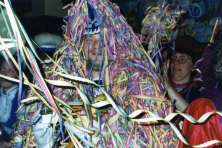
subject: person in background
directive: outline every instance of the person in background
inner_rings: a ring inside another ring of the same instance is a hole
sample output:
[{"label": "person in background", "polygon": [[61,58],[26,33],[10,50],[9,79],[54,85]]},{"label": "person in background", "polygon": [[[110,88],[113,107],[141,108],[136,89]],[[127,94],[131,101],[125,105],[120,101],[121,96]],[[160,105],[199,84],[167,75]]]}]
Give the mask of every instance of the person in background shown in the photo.
[{"label": "person in background", "polygon": [[[190,115],[196,120],[200,119],[203,115],[209,112],[211,112],[222,111],[222,94],[218,88],[217,87],[218,84],[221,79],[222,73],[221,67],[222,65],[222,52],[217,52],[216,57],[213,61],[214,61],[212,65],[212,71],[215,79],[207,86],[202,89],[201,93],[198,94],[196,98],[193,99],[186,109],[185,112]],[[222,117],[215,113],[214,113],[202,123],[196,124],[194,124],[190,122],[186,119],[184,119],[182,128],[182,132],[181,132],[186,140],[192,145],[196,145],[204,143],[216,139],[221,141],[222,139]],[[215,143],[208,146],[204,146],[209,148],[214,147],[221,147],[222,145],[221,143]],[[190,147],[184,144],[184,143],[180,141],[178,147],[181,148],[187,148]]]},{"label": "person in background", "polygon": [[[18,106],[18,99],[17,101],[18,93],[18,84],[15,82],[2,78],[0,78],[0,87],[1,85],[0,92],[0,123],[2,135],[1,134],[1,139],[0,148],[4,147],[8,148],[11,147],[10,140],[10,135],[12,131],[13,126],[17,120],[16,113]],[[18,79],[18,69],[17,71],[14,65],[11,60],[8,64],[5,60],[1,63],[0,72],[0,74],[11,78]],[[9,65],[10,63],[12,66],[11,68]],[[18,56],[14,56],[15,58]]]},{"label": "person in background", "polygon": [[[175,99],[176,106],[179,111],[182,106],[182,111],[190,115],[197,120],[203,115],[208,112],[221,111],[222,109],[220,105],[222,102],[222,95],[216,87],[215,82],[208,86],[206,85],[203,87],[193,86],[191,85],[193,81],[194,77],[193,77],[195,69],[194,65],[195,61],[194,55],[190,52],[184,49],[180,48],[176,48],[174,53],[168,61],[164,64],[164,68],[163,83],[168,95],[171,99]],[[222,136],[220,130],[221,132],[221,116],[214,114],[213,116],[206,120],[206,122],[199,124],[194,124],[186,119],[179,118],[178,121],[183,121],[182,130],[182,134],[187,141],[192,145],[196,145],[201,144],[207,142],[211,140],[221,140]],[[218,70],[218,65],[220,68],[221,59],[221,55],[217,58],[219,59],[213,67]],[[190,146],[185,145],[181,140],[179,143],[179,148],[184,148]],[[218,77],[220,74],[220,72],[215,73]],[[167,72],[170,67],[169,76]],[[218,147],[218,144],[213,145]],[[201,137],[198,135],[202,135]]]},{"label": "person in background", "polygon": [[[180,47],[177,47],[174,54],[172,54],[171,58],[165,62],[164,61],[163,69],[163,73],[162,82],[166,91],[167,91],[167,95],[170,99],[175,100],[176,109],[181,110],[179,111],[184,111],[188,104],[190,96],[189,97],[190,92],[189,91],[193,88],[189,88],[189,85],[192,80],[192,74],[195,70],[194,66],[195,60],[195,58],[193,54],[189,51]],[[168,70],[170,70],[169,75],[168,74]]]},{"label": "person in background", "polygon": [[[12,61],[13,60],[7,60],[11,58],[7,55],[9,51],[13,56],[16,62],[18,63],[18,59],[17,52],[24,43],[25,45],[25,37],[20,35],[23,29],[24,28],[18,27],[17,29],[19,30],[14,29],[17,27],[16,23],[19,23],[18,22],[17,18],[13,24],[13,25],[9,23],[16,15],[17,14],[13,14],[13,16],[9,16],[8,13],[8,9],[5,8],[5,6],[8,1],[3,4],[3,1],[1,1],[0,22],[0,35],[2,43],[0,45],[1,50],[0,53],[1,57],[0,58],[0,75],[1,73],[0,82],[0,126],[1,130],[0,139],[0,148],[5,148],[12,147],[12,140],[14,132],[15,123],[17,120],[17,114],[16,114],[18,107],[19,103],[18,99],[20,99],[20,93],[19,89],[20,89],[19,85],[22,86],[22,83],[21,85],[11,80],[4,78],[4,76],[11,77],[9,78],[15,79],[19,79],[19,70],[23,71],[25,67],[23,65],[21,69],[17,69]],[[22,58],[20,57],[20,58],[22,62]],[[12,34],[15,33],[16,35]]]}]

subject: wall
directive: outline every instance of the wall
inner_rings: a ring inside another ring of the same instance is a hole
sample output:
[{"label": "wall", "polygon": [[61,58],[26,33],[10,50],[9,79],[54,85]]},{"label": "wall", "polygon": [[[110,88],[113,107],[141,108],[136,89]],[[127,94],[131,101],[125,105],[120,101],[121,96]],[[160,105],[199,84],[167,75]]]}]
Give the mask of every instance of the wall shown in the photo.
[{"label": "wall", "polygon": [[29,12],[24,13],[23,16],[28,18],[33,17],[46,15],[47,16],[63,17],[66,15],[67,15],[67,9],[62,9],[63,5],[61,1],[62,0],[31,0],[31,11]]}]

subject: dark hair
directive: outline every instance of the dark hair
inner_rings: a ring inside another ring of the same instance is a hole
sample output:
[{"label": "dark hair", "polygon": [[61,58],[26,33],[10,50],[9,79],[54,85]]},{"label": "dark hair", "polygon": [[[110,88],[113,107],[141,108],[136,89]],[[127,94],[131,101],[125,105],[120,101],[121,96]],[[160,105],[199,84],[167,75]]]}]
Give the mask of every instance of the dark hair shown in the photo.
[{"label": "dark hair", "polygon": [[180,50],[177,52],[182,53],[189,55],[192,59],[193,64],[195,65],[197,61],[198,60],[202,58],[202,53],[205,47],[206,47],[206,43],[200,43],[194,38],[190,36],[186,35],[182,36],[180,35],[179,34],[173,43],[172,41],[171,45],[176,48],[175,51],[176,49],[177,51],[177,48],[181,48],[184,50]]},{"label": "dark hair", "polygon": [[166,59],[170,59],[171,55],[173,54],[174,50],[172,46],[167,46],[163,47],[163,48],[161,52],[163,55],[163,52],[167,51],[165,52],[167,52]]},{"label": "dark hair", "polygon": [[[174,53],[172,54],[180,53],[189,55],[192,59],[193,64],[195,64],[197,60],[197,59],[193,51],[188,49],[185,49],[181,47],[176,47]],[[172,56],[172,55],[171,54],[171,56]]]},{"label": "dark hair", "polygon": [[[9,61],[13,67],[17,74],[19,74],[19,71],[14,64],[10,58],[11,57],[8,57]],[[18,56],[16,52],[13,56],[13,57],[18,64]],[[26,65],[25,67],[24,62],[20,63],[22,64],[21,67],[22,65],[22,70],[25,71],[26,71]],[[1,63],[2,64],[4,62],[6,62],[6,60],[4,56],[2,56]],[[7,62],[7,64],[8,64],[8,63]]]}]

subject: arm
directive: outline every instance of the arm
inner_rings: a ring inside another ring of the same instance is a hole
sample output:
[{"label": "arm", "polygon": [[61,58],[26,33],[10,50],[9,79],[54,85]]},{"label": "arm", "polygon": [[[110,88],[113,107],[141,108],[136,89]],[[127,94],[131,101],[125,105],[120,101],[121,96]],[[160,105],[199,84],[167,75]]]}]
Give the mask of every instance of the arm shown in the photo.
[{"label": "arm", "polygon": [[166,90],[168,93],[169,98],[171,99],[175,99],[176,100],[175,105],[176,105],[176,109],[183,112],[185,110],[188,105],[188,104],[182,96],[175,90],[171,87],[170,87],[167,89]]},{"label": "arm", "polygon": [[171,100],[175,99],[176,100],[175,105],[176,105],[176,109],[180,111],[184,111],[185,109],[188,105],[188,104],[184,98],[174,89],[170,83],[168,76],[169,63],[169,59],[168,61],[164,63],[163,70],[163,74],[162,79],[161,79],[165,89],[167,91],[168,95]]}]

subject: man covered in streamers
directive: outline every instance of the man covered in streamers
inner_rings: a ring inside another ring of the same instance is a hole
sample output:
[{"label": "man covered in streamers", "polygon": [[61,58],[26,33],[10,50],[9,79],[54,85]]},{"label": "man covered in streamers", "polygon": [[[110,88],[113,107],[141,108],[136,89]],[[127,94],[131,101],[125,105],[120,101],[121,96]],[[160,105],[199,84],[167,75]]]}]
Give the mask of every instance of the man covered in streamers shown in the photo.
[{"label": "man covered in streamers", "polygon": [[[67,146],[74,145],[77,147],[94,147],[176,147],[178,142],[178,138],[169,124],[165,122],[157,122],[156,119],[162,120],[173,111],[174,104],[169,100],[165,99],[162,86],[159,79],[154,72],[154,65],[144,49],[140,41],[120,13],[119,7],[109,1],[97,0],[76,0],[75,4],[71,4],[69,12],[65,19],[67,23],[64,27],[64,40],[54,55],[54,65],[49,70],[51,71],[46,80],[50,85],[51,91],[62,118],[65,129],[65,134],[62,126],[55,126],[58,121],[59,116],[55,116],[52,122],[44,122],[43,116],[34,119],[35,115],[38,114],[41,108],[41,104],[32,106],[31,103],[24,105],[19,110],[21,116],[28,124],[23,123],[21,127],[26,127],[26,134],[23,130],[23,135],[22,139],[25,146],[30,147],[34,145],[36,140],[38,147],[48,147],[60,140],[63,145],[67,139],[73,141]],[[48,108],[53,109],[48,104],[49,98],[45,97],[45,103]],[[36,96],[35,92],[31,91],[27,98]],[[27,118],[26,114],[33,115],[32,118]]]},{"label": "man covered in streamers", "polygon": [[[82,108],[78,110],[75,107],[72,111],[66,103],[59,107],[64,115],[65,120],[64,124],[71,138],[74,145],[81,145],[95,147],[176,147],[178,141],[177,137],[171,128],[167,123],[159,122],[150,122],[138,120],[156,116],[163,118],[172,112],[173,108],[173,104],[168,100],[163,97],[163,89],[159,80],[153,70],[154,68],[150,59],[139,40],[125,20],[121,15],[118,6],[107,1],[91,0],[77,0],[75,4],[71,4],[69,15],[64,19],[68,22],[64,28],[64,42],[54,55],[55,60],[58,65],[54,65],[52,75],[48,77],[54,95],[59,100],[64,100],[71,106],[75,106],[83,104]],[[62,101],[57,103],[61,105]]]}]

